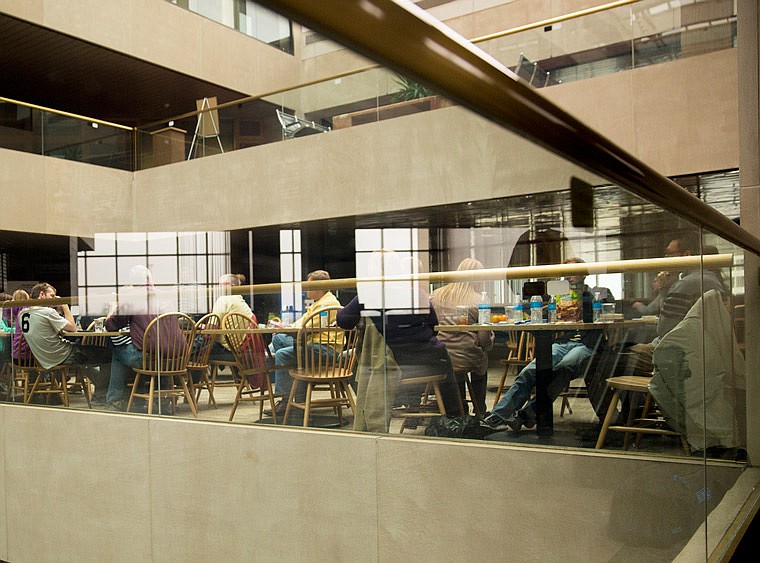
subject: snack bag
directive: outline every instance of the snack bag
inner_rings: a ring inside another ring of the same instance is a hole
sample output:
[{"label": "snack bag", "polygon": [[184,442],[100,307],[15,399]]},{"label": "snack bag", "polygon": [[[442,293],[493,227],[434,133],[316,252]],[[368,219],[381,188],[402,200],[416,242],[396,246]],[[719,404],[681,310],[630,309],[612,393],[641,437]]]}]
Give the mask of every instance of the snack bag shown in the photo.
[{"label": "snack bag", "polygon": [[557,322],[582,322],[583,318],[582,305],[582,294],[579,286],[571,285],[570,293],[557,295]]}]

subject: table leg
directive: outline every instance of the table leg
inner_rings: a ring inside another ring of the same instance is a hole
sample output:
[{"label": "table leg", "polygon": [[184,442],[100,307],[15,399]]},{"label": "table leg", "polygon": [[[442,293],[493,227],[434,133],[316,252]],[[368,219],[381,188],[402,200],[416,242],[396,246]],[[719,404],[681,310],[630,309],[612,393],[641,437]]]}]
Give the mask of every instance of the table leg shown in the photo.
[{"label": "table leg", "polygon": [[553,331],[535,331],[536,387],[536,427],[538,436],[553,436],[553,416],[552,403],[548,394],[548,387],[553,378],[552,353]]}]

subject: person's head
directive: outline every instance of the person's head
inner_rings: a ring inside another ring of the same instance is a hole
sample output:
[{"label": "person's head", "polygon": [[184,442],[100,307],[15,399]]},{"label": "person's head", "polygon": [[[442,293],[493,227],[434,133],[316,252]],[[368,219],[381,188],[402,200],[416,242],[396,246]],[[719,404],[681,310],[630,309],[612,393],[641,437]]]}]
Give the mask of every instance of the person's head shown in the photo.
[{"label": "person's head", "polygon": [[0,302],[3,302],[12,300],[13,296],[9,294],[4,292],[0,292]]},{"label": "person's head", "polygon": [[[585,281],[586,275],[584,274],[577,274],[573,275],[565,276],[570,283],[574,285],[583,285]],[[583,259],[576,257],[569,257],[562,262],[565,264],[573,264],[586,263]]]},{"label": "person's head", "polygon": [[700,253],[700,238],[695,232],[686,231],[673,238],[668,244],[665,251],[665,257],[675,257],[697,255]]},{"label": "person's head", "polygon": [[56,297],[56,290],[53,286],[45,282],[41,282],[32,287],[31,294],[32,299],[51,299]]},{"label": "person's head", "polygon": [[[330,276],[328,272],[324,270],[317,270],[310,272],[307,276],[307,281],[315,281],[330,280]],[[328,291],[321,289],[317,290],[308,290],[306,293],[307,298],[312,299],[316,301],[325,295]]]},{"label": "person's head", "polygon": [[239,283],[237,284],[240,285],[244,285],[246,282],[246,277],[245,275],[241,273],[236,273],[238,274],[233,274],[237,279]]},{"label": "person's head", "polygon": [[235,287],[240,285],[240,281],[237,275],[233,274],[225,274],[220,277],[218,282],[220,286],[224,286]]},{"label": "person's head", "polygon": [[17,289],[13,294],[12,299],[16,301],[21,300],[28,300],[30,297],[29,293],[22,289]]},{"label": "person's head", "polygon": [[[462,281],[460,282],[451,282],[442,287],[435,290],[434,294],[436,299],[443,303],[455,305],[470,305],[482,289],[482,282]],[[484,268],[483,264],[478,260],[473,258],[464,258],[457,267],[457,271],[479,270]]]}]

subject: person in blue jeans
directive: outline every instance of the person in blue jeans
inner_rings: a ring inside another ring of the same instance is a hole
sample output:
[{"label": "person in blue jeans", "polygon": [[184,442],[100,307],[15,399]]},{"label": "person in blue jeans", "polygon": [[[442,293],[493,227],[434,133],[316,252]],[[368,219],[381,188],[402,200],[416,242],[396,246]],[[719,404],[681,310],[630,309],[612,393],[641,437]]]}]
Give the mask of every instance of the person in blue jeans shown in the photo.
[{"label": "person in blue jeans", "polygon": [[[286,409],[291,388],[294,382],[289,373],[290,369],[297,365],[296,347],[293,336],[282,333],[277,333],[272,336],[271,349],[274,357],[275,365],[283,367],[274,371],[275,393],[283,398],[275,406],[276,415],[283,415]],[[314,300],[313,304],[307,308],[302,318],[292,326],[300,328],[302,320],[319,311],[328,307],[340,307],[340,303],[330,291],[322,290],[310,290],[306,292],[307,297]],[[307,281],[318,281],[330,279],[329,273],[323,270],[316,270],[308,274]],[[335,352],[332,347],[325,344],[311,343],[310,346],[314,347],[319,346],[322,354],[330,354]],[[300,385],[294,398],[298,403],[303,401],[305,397],[305,385]],[[335,312],[332,312],[328,322],[335,322]],[[272,414],[267,409],[264,414]]]},{"label": "person in blue jeans", "polygon": [[[508,390],[491,412],[480,424],[489,431],[498,431],[510,429],[516,432],[524,426],[528,428],[535,426],[536,421],[535,398],[530,399],[531,393],[536,383],[536,359],[522,369]],[[569,331],[552,343],[552,354],[553,378],[548,387],[549,400],[554,401],[567,386],[571,380],[579,376],[584,365],[602,336],[599,330]],[[592,322],[593,316],[592,307],[593,297],[585,281],[584,275],[566,277],[573,286],[583,287],[582,300],[583,322]],[[595,288],[595,291],[602,289],[605,302],[615,302],[611,293],[607,288]],[[564,263],[583,263],[580,258],[568,258]]]}]

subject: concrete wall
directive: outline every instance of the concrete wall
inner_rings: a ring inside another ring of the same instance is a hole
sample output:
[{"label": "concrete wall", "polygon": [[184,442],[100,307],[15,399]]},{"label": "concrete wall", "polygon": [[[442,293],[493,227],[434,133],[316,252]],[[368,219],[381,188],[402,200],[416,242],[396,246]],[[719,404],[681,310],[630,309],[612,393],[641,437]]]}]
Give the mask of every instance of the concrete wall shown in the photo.
[{"label": "concrete wall", "polygon": [[[744,471],[738,466],[719,464],[707,468],[696,460],[651,460],[635,455],[603,455],[599,453],[369,435],[97,413],[0,404],[0,558],[15,563],[43,563],[49,561],[103,562],[310,561],[590,561],[629,560],[670,561],[683,549],[704,518],[705,510],[715,507]],[[707,523],[712,547],[742,504],[733,496],[730,508],[718,507],[715,527]],[[705,550],[704,532],[693,540]],[[702,503],[705,480],[711,496]],[[750,485],[757,485],[757,475],[750,470]]]}]

